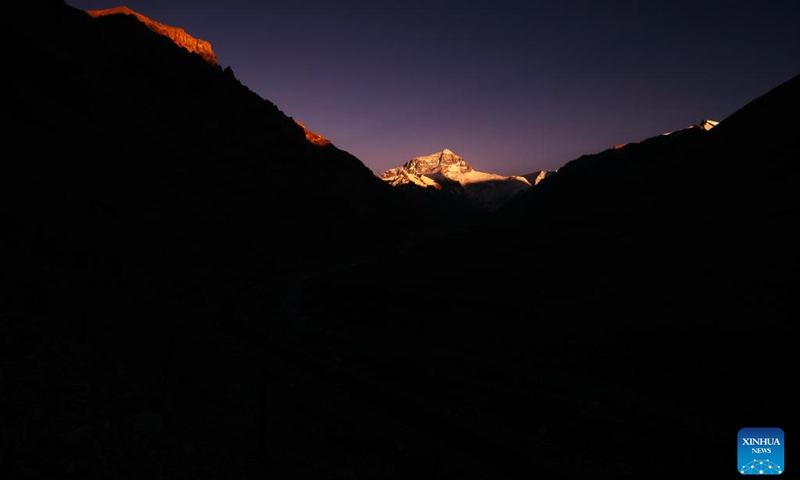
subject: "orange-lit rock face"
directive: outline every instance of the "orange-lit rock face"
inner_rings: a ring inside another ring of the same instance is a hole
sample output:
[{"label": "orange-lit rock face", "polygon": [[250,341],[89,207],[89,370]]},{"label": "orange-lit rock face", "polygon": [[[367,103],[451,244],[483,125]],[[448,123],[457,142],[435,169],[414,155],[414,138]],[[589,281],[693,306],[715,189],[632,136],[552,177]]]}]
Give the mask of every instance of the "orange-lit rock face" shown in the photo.
[{"label": "orange-lit rock face", "polygon": [[307,129],[305,125],[299,121],[295,120],[298,125],[303,128],[307,140],[311,143],[318,146],[325,146],[330,144],[331,142],[322,136]]},{"label": "orange-lit rock face", "polygon": [[195,38],[188,34],[183,28],[168,26],[152,20],[124,6],[99,10],[90,10],[86,12],[94,18],[108,15],[121,14],[133,15],[144,24],[152,31],[171,39],[175,44],[192,52],[200,56],[209,63],[213,65],[219,65],[218,60],[209,42]]}]

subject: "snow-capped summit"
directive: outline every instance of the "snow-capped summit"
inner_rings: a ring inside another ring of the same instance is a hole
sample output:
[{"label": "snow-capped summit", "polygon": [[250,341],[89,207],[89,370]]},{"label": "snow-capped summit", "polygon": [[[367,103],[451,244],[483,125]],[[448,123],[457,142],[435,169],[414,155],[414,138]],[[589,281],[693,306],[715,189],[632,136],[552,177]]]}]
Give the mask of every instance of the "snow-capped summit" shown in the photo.
[{"label": "snow-capped summit", "polygon": [[430,177],[443,176],[449,178],[453,176],[475,171],[463,158],[446,148],[442,151],[414,158],[408,161],[404,166],[394,169],[389,170],[380,177],[384,178],[390,172],[395,172],[399,173],[399,170],[414,175],[425,175]]},{"label": "snow-capped summit", "polygon": [[529,180],[522,176],[507,176],[477,171],[462,157],[446,147],[442,151],[414,158],[406,162],[403,166],[391,169],[381,174],[380,178],[393,186],[414,185],[424,188],[428,187],[465,198],[470,203],[480,210],[487,211],[495,210],[519,193],[529,189],[532,185]]}]

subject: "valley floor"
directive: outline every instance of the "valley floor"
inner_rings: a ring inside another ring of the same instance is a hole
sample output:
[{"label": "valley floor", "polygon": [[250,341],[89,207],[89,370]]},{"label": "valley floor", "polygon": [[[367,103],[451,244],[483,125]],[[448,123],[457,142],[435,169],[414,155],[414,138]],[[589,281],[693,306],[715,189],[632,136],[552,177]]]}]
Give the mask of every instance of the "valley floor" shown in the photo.
[{"label": "valley floor", "polygon": [[[730,478],[734,468],[736,431],[743,426],[779,426],[787,430],[797,397],[785,386],[793,349],[790,330],[765,331],[754,326],[739,329],[732,319],[703,317],[710,307],[659,291],[635,286],[636,280],[610,284],[639,266],[617,264],[613,274],[607,269],[617,261],[583,258],[519,256],[519,246],[470,255],[474,243],[487,240],[451,232],[443,236],[424,238],[403,250],[262,279],[218,298],[186,298],[153,312],[144,324],[158,329],[110,331],[92,323],[80,330],[55,313],[5,312],[3,319],[3,452],[12,478],[35,478],[48,471],[66,478],[379,478],[579,478],[610,474],[618,478]],[[731,307],[720,306],[719,315],[729,315]]]}]

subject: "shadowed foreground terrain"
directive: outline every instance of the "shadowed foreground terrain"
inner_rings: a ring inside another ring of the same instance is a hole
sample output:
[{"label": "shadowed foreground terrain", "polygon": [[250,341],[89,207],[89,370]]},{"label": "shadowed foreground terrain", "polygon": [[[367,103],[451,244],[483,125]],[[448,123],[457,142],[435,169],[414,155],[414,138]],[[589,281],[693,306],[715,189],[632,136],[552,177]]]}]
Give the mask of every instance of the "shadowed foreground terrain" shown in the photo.
[{"label": "shadowed foreground terrain", "polygon": [[[311,143],[295,121],[239,83],[233,73],[182,50],[126,15],[93,18],[58,1],[34,0],[14,7],[3,29],[15,39],[7,61],[18,68],[10,78],[6,151],[16,153],[2,164],[2,262],[0,434],[4,478],[588,478],[732,478],[734,474],[736,431],[744,426],[778,426],[792,438],[797,395],[792,391],[798,292],[798,144],[797,139],[798,76],[755,100],[708,132],[646,142],[578,158],[496,214],[447,219],[444,206],[431,218],[421,202],[408,203],[347,152]],[[788,474],[797,464],[796,450],[788,447]]]}]

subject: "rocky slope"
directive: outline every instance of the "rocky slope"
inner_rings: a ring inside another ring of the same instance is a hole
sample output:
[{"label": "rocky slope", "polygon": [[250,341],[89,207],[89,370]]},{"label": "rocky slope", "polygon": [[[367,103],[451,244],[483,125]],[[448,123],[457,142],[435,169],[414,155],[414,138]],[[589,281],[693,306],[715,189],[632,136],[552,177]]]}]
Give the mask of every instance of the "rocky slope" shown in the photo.
[{"label": "rocky slope", "polygon": [[[398,195],[358,159],[313,135],[273,104],[241,84],[232,71],[210,63],[152,31],[135,16],[127,13],[92,15],[55,0],[36,0],[15,4],[5,29],[16,47],[8,55],[9,65],[27,65],[6,87],[15,93],[5,110],[13,121],[7,130],[9,151],[32,152],[2,166],[0,208],[4,224],[0,238],[3,260],[3,308],[57,312],[61,320],[75,313],[89,319],[133,296],[137,298],[128,311],[106,324],[110,331],[124,330],[131,320],[145,337],[156,324],[132,313],[153,304],[160,309],[182,295],[209,294],[248,277],[295,269],[321,259],[338,260],[364,254],[383,241],[397,238],[380,216],[398,210]],[[134,340],[110,335],[100,341],[111,348]]]},{"label": "rocky slope", "polygon": [[124,6],[114,7],[115,8],[91,10],[86,12],[95,18],[110,15],[131,15],[135,17],[149,29],[172,40],[175,44],[187,50],[200,56],[209,63],[213,65],[219,65],[219,62],[209,42],[195,38],[187,33],[183,28],[169,26],[153,20]]}]

